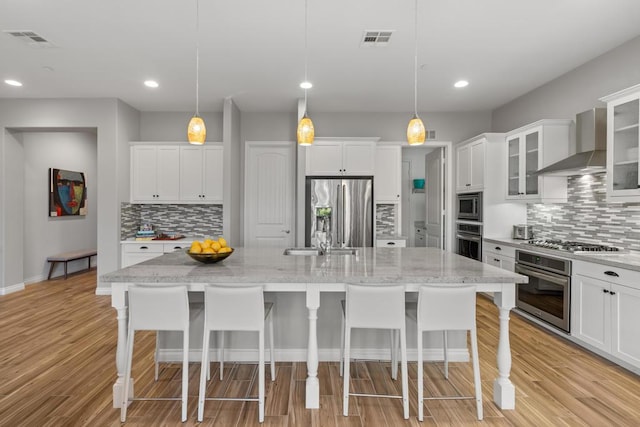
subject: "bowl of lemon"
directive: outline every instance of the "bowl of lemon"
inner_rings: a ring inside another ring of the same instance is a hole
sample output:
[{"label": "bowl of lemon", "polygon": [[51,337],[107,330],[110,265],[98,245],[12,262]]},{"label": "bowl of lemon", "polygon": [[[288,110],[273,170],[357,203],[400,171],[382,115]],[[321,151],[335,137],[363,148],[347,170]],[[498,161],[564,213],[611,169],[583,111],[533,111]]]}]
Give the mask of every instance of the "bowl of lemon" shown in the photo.
[{"label": "bowl of lemon", "polygon": [[228,247],[226,240],[221,236],[218,240],[206,239],[203,241],[194,241],[188,249],[186,249],[186,253],[195,260],[204,263],[215,263],[223,260],[233,253],[233,248]]}]

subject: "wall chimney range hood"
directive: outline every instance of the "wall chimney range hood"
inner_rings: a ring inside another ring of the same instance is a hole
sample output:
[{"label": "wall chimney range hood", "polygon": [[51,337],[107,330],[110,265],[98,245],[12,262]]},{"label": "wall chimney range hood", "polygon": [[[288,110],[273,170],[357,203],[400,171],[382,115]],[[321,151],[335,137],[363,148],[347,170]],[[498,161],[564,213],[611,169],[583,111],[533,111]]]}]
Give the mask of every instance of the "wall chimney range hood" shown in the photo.
[{"label": "wall chimney range hood", "polygon": [[567,158],[541,169],[535,173],[539,175],[566,176],[589,174],[606,171],[606,121],[607,115],[606,108],[595,108],[576,115],[575,153]]}]

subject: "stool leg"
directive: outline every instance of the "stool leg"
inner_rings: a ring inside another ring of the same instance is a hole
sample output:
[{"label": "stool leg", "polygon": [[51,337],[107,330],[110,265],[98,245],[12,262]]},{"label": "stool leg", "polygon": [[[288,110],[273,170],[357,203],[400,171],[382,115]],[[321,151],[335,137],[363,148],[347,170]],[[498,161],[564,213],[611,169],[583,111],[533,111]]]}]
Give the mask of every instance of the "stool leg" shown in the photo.
[{"label": "stool leg", "polygon": [[345,316],[343,311],[341,318],[341,329],[340,327],[341,335],[341,349],[339,366],[340,376],[343,376],[344,368],[344,359],[345,337]]},{"label": "stool leg", "polygon": [[269,329],[270,352],[270,363],[271,377],[271,381],[275,381],[276,376],[275,369],[275,361],[274,346],[273,317],[271,313],[269,313],[268,327]]},{"label": "stool leg", "polygon": [[397,354],[397,350],[398,342],[396,341],[396,337],[397,331],[393,329],[389,330],[390,336],[391,363],[391,376],[393,380],[397,380],[398,362]]},{"label": "stool leg", "polygon": [[349,393],[350,371],[350,347],[351,329],[347,327],[344,332],[344,346],[343,379],[343,416],[348,416],[349,408]]},{"label": "stool leg", "polygon": [[444,361],[444,371],[445,379],[448,379],[448,346],[447,337],[448,339],[447,330],[443,331],[443,341]]},{"label": "stool leg", "polygon": [[478,354],[477,333],[475,327],[471,331],[471,342],[473,362],[474,377],[475,393],[477,410],[477,414],[478,420],[482,420],[483,418],[482,396],[480,372]]},{"label": "stool leg", "polygon": [[423,335],[422,331],[418,327],[417,340],[417,369],[418,391],[418,420],[422,422],[424,418],[424,389],[423,366]]},{"label": "stool leg", "polygon": [[64,275],[66,281],[67,278],[67,267],[68,263],[66,260],[64,263]]},{"label": "stool leg", "polygon": [[50,267],[48,276],[48,280],[50,280],[54,267],[56,263],[57,262],[50,261]]},{"label": "stool leg", "polygon": [[209,368],[210,364],[209,359],[209,348],[211,331],[205,328],[203,339],[203,345],[201,366],[200,379],[199,393],[198,402],[198,413],[197,418],[198,422],[203,422],[203,416],[206,393],[206,386],[207,376],[211,373]]},{"label": "stool leg", "polygon": [[265,354],[264,341],[264,326],[259,332],[259,373],[258,371],[259,379],[259,389],[258,391],[259,395],[258,399],[259,409],[259,423],[264,423],[265,405],[265,359],[264,352]]},{"label": "stool leg", "polygon": [[182,422],[185,422],[187,419],[187,405],[188,393],[189,365],[188,367],[189,359],[189,328],[187,327],[183,332],[183,354],[182,377]]},{"label": "stool leg", "polygon": [[219,377],[221,381],[223,380],[224,366],[224,354],[225,346],[224,342],[225,338],[225,332],[223,331],[219,331],[220,335],[220,350],[219,371]]},{"label": "stool leg", "polygon": [[156,331],[156,343],[154,356],[155,366],[155,371],[154,380],[156,381],[158,380],[159,372],[158,351],[159,353],[159,331]]},{"label": "stool leg", "polygon": [[409,419],[409,404],[408,381],[407,352],[406,341],[406,331],[403,326],[400,330],[401,359],[402,390],[402,399],[403,403],[404,419]]}]

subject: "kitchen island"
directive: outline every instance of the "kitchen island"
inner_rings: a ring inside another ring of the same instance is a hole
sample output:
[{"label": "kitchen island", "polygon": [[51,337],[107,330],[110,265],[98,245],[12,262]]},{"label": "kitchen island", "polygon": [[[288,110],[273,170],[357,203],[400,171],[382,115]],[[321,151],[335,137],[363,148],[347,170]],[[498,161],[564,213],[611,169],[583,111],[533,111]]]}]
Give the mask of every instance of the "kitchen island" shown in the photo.
[{"label": "kitchen island", "polygon": [[494,400],[501,409],[513,409],[515,405],[515,389],[509,378],[511,367],[511,356],[509,340],[509,311],[515,306],[515,287],[517,283],[526,283],[526,277],[435,248],[358,248],[356,255],[327,254],[318,256],[284,255],[282,249],[256,248],[237,248],[229,258],[217,264],[203,264],[193,260],[186,253],[178,251],[101,276],[100,281],[112,284],[112,306],[117,310],[118,334],[116,361],[118,376],[113,388],[114,406],[118,407],[123,386],[127,317],[126,292],[129,284],[186,285],[190,292],[202,292],[206,284],[258,283],[264,285],[265,292],[304,292],[308,314],[308,331],[306,397],[306,408],[319,408],[317,315],[320,304],[320,294],[326,292],[344,292],[347,284],[404,284],[407,292],[417,292],[421,285],[445,285],[474,284],[479,292],[494,292],[494,302],[499,309],[500,334],[497,355],[498,378],[494,381]]}]

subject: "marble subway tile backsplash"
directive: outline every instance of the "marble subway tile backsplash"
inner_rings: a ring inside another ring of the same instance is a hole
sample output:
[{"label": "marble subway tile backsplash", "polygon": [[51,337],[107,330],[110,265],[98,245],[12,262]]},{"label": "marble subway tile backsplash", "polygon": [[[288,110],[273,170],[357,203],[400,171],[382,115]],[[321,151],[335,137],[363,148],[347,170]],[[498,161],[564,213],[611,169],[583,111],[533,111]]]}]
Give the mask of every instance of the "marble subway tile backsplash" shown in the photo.
[{"label": "marble subway tile backsplash", "polygon": [[141,204],[121,203],[121,239],[133,237],[142,223],[149,223],[153,225],[155,230],[166,234],[180,234],[203,237],[208,236],[213,237],[222,236],[223,205],[167,204]]},{"label": "marble subway tile backsplash", "polygon": [[640,251],[640,203],[621,203],[611,204],[606,202],[606,173],[601,173],[590,175],[568,177],[568,202],[564,204],[529,204],[527,210],[527,224],[533,226],[535,238],[573,240],[606,244],[629,250]]}]

